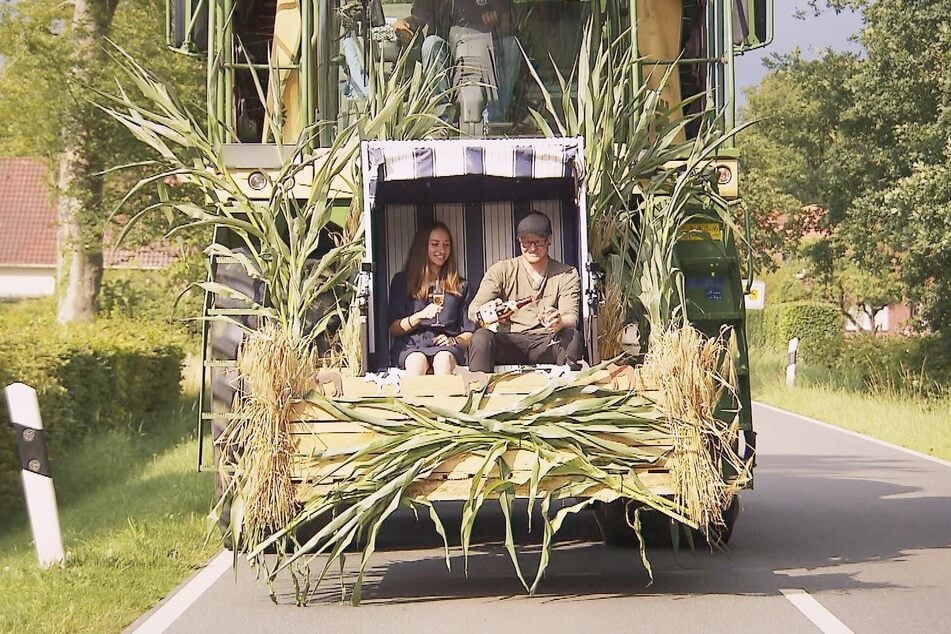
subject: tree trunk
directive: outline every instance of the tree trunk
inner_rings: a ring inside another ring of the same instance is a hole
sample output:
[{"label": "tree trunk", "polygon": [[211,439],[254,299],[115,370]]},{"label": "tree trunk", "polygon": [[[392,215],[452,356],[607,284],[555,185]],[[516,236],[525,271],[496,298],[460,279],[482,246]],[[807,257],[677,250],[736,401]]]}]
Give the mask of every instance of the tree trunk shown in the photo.
[{"label": "tree trunk", "polygon": [[[92,320],[95,316],[103,272],[102,233],[97,223],[89,222],[100,210],[103,188],[103,178],[94,167],[86,144],[89,137],[85,124],[92,106],[81,100],[73,105],[73,114],[64,123],[63,153],[59,156],[58,201],[58,249],[57,280],[58,300],[57,318],[60,323]],[[70,81],[83,82],[84,69],[92,67],[99,52],[99,41],[107,32],[116,8],[117,0],[74,0],[71,24],[75,55]]]},{"label": "tree trunk", "polygon": [[59,292],[57,319],[61,324],[76,321],[91,321],[95,317],[103,270],[103,259],[101,244],[90,244],[94,241],[87,235],[82,222],[83,200],[74,192],[84,184],[93,184],[89,180],[97,180],[101,191],[101,177],[84,178],[89,167],[77,148],[70,148],[60,156],[58,212],[58,242],[57,285]]}]

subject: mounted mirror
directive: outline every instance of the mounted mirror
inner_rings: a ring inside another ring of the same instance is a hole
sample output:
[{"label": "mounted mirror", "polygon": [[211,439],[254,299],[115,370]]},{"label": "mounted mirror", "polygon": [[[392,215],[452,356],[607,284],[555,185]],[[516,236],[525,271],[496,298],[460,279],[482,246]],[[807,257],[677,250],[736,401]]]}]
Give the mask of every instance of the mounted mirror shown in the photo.
[{"label": "mounted mirror", "polygon": [[772,41],[774,32],[773,9],[773,0],[733,0],[732,4],[733,22],[733,43],[737,52],[741,52],[758,49],[767,45]]},{"label": "mounted mirror", "polygon": [[208,0],[166,0],[166,43],[172,49],[178,52],[189,54],[194,54],[207,50],[208,30]]}]

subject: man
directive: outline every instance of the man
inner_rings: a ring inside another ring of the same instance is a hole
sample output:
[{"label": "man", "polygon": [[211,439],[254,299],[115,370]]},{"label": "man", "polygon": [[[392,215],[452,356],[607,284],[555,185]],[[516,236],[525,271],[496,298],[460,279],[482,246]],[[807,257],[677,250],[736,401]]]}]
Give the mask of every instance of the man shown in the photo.
[{"label": "man", "polygon": [[489,302],[517,300],[532,298],[532,302],[501,318],[497,333],[484,327],[476,331],[469,345],[469,369],[473,371],[493,372],[495,364],[534,364],[538,363],[575,364],[582,358],[584,345],[579,327],[580,291],[580,277],[577,269],[549,257],[552,231],[550,220],[544,214],[534,211],[519,222],[516,233],[522,256],[497,262],[488,269],[469,308],[469,317],[477,322],[479,309]]},{"label": "man", "polygon": [[414,0],[410,16],[398,19],[393,26],[399,40],[406,45],[418,31],[424,30],[425,38],[422,45],[423,64],[427,71],[441,74],[438,90],[448,97],[450,88],[446,74],[450,61],[450,52],[455,64],[454,84],[460,109],[460,124],[474,124],[483,122],[483,109],[489,121],[502,121],[507,114],[522,55],[512,31],[511,0]]}]

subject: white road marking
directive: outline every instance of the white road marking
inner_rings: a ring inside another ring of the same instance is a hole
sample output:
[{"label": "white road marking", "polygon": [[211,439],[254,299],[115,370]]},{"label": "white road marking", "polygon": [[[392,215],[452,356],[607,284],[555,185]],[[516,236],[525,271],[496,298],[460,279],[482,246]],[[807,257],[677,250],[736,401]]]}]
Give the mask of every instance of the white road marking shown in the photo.
[{"label": "white road marking", "polygon": [[801,589],[780,589],[781,593],[824,634],[854,634],[852,630],[840,621],[814,598]]},{"label": "white road marking", "polygon": [[919,458],[947,467],[951,467],[951,462],[926,454],[866,435],[818,420],[779,408],[760,402],[754,401],[754,405],[761,407],[811,423],[855,437]]},{"label": "white road marking", "polygon": [[209,561],[207,565],[144,622],[134,630],[132,634],[157,634],[163,632],[169,627],[212,585],[231,567],[234,553],[224,550]]}]

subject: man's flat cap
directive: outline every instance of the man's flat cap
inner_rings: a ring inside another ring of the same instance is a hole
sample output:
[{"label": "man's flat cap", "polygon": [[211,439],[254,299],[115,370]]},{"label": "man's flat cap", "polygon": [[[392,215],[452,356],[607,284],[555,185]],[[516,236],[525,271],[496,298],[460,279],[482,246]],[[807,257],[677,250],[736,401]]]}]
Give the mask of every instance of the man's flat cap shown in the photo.
[{"label": "man's flat cap", "polygon": [[538,211],[533,211],[519,222],[517,226],[517,238],[528,234],[532,234],[546,237],[552,235],[552,226],[548,217]]}]

